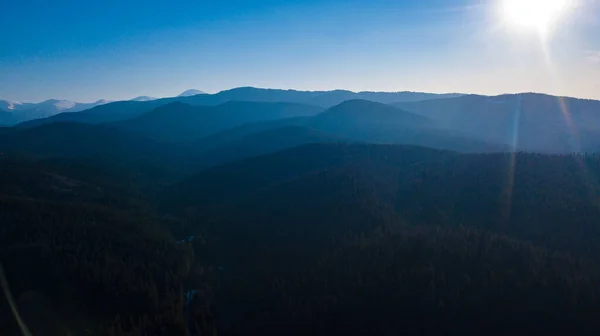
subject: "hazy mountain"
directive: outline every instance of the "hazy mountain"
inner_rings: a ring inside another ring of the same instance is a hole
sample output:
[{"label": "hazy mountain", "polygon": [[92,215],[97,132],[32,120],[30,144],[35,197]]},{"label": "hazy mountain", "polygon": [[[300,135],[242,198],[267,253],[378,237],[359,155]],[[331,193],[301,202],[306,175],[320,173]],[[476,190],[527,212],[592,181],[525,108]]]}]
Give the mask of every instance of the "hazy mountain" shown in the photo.
[{"label": "hazy mountain", "polygon": [[162,100],[155,100],[146,102],[126,101],[113,102],[76,113],[61,113],[48,118],[32,120],[19,124],[18,127],[23,128],[33,127],[56,122],[74,122],[92,124],[106,123],[134,118],[155,108],[168,103],[168,101]]},{"label": "hazy mountain", "polygon": [[1,109],[5,111],[9,111],[27,109],[32,107],[33,103],[25,103],[17,102],[6,100],[0,100],[0,109]]},{"label": "hazy mountain", "polygon": [[192,106],[177,101],[157,108],[136,118],[114,124],[121,129],[134,132],[157,139],[171,141],[180,141],[193,140],[246,123],[302,116],[310,116],[319,113],[323,109],[313,106],[290,103],[237,102],[229,102],[215,106]]},{"label": "hazy mountain", "polygon": [[185,97],[194,96],[200,94],[206,94],[205,92],[198,90],[194,89],[190,89],[188,90],[187,90],[178,95],[178,97]]},{"label": "hazy mountain", "polygon": [[310,103],[317,105],[326,107],[336,105],[348,100],[358,99],[372,101],[387,104],[402,102],[406,102],[419,101],[442,98],[458,97],[462,94],[437,94],[414,92],[356,92],[340,90],[334,90],[336,91],[325,92],[316,96],[310,100]]},{"label": "hazy mountain", "polygon": [[395,129],[401,128],[430,127],[435,126],[434,122],[420,115],[404,111],[389,105],[363,100],[349,100],[331,108],[312,119],[309,124],[313,126],[324,128],[337,126],[349,130],[360,128]]},{"label": "hazy mountain", "polygon": [[140,96],[130,99],[130,101],[134,101],[141,102],[157,100],[159,98],[147,96]]},{"label": "hazy mountain", "polygon": [[463,134],[461,132],[440,128],[436,122],[425,117],[384,104],[360,100],[351,100],[340,104],[312,117],[283,119],[261,123],[249,124],[227,130],[199,140],[195,145],[202,149],[214,149],[230,141],[239,140],[250,134],[275,129],[279,127],[298,126],[304,126],[338,138],[354,141],[387,144],[411,144],[467,152],[496,152],[508,150],[509,146],[496,144],[490,141],[483,141],[476,137]]},{"label": "hazy mountain", "polygon": [[96,106],[104,105],[112,102],[113,101],[102,99],[92,103],[75,103],[75,105],[64,112],[78,112],[92,108]]},{"label": "hazy mountain", "polygon": [[184,101],[189,104],[196,105],[210,105],[222,103],[228,101],[234,101],[238,100],[243,101],[280,102],[292,102],[316,105],[324,107],[331,107],[347,100],[356,99],[360,99],[369,100],[382,103],[392,103],[406,101],[411,101],[460,96],[457,94],[441,95],[437,94],[405,92],[386,93],[382,92],[354,92],[342,90],[326,91],[304,91],[272,89],[266,89],[250,87],[241,87],[223,91],[213,95],[204,95],[191,97]]},{"label": "hazy mountain", "polygon": [[[249,87],[244,87],[224,91],[214,94],[201,94],[190,96],[184,96],[151,100],[145,99],[150,97],[144,97],[141,101],[115,102],[107,105],[107,109],[93,109],[84,112],[94,114],[95,116],[73,114],[62,116],[52,117],[22,126],[29,126],[58,121],[72,121],[88,123],[95,123],[122,120],[126,120],[150,111],[159,106],[177,101],[196,106],[212,106],[234,101],[269,102],[274,103],[287,102],[321,106],[327,108],[352,99],[365,99],[383,103],[429,99],[435,99],[446,95],[404,92],[390,93],[365,92],[355,93],[348,91],[337,90],[333,91],[307,91],[264,89]],[[98,115],[105,114],[111,116],[105,118]],[[137,103],[135,108],[131,103]],[[456,96],[455,93],[449,96]]]},{"label": "hazy mountain", "polygon": [[0,126],[7,126],[14,125],[17,121],[13,113],[0,109]]},{"label": "hazy mountain", "polygon": [[493,142],[514,145],[521,150],[564,153],[582,151],[597,151],[600,147],[600,101],[557,97],[541,94],[525,93],[527,94],[505,95],[492,97],[471,95],[454,98],[408,103],[398,103],[394,105],[409,111],[417,113],[436,121],[443,127],[479,137]]},{"label": "hazy mountain", "polygon": [[12,114],[13,124],[34,119],[50,117],[60,113],[69,112],[77,112],[110,102],[106,100],[99,100],[93,103],[79,103],[66,100],[60,100],[52,99],[38,103],[23,103],[0,100],[0,109],[8,112]]},{"label": "hazy mountain", "polygon": [[[356,99],[344,108],[355,108],[338,115],[331,111],[302,125],[333,135],[361,141],[384,143],[405,143],[465,151],[506,150],[514,143],[519,150],[565,153],[576,151],[594,151],[600,149],[600,117],[596,112],[600,107],[600,102],[570,98],[562,98],[537,94],[520,94],[492,97],[473,95],[397,103],[393,106],[403,109],[405,113],[396,113],[381,104],[360,105]],[[217,93],[162,99],[144,102],[114,102],[77,113],[64,113],[48,118],[25,123],[20,126],[28,127],[56,121],[74,121],[88,123],[111,122],[135,118],[156,108],[177,101],[196,106],[212,106],[239,100],[267,102],[298,101],[324,105],[358,96],[366,96],[386,102],[399,98],[401,93],[386,93],[368,92],[354,93],[347,91],[316,92],[249,88],[238,88]],[[195,134],[189,129],[185,136],[174,136],[165,128],[161,137],[172,139],[188,139],[209,135],[207,129]],[[266,118],[249,119],[243,118],[214,128],[210,133],[247,122],[283,118],[283,115]],[[418,127],[412,122],[416,120],[414,114],[408,119],[402,119],[401,114],[408,118],[407,112],[413,112],[429,119],[428,125],[422,124]],[[432,98],[441,96],[413,93],[404,93],[404,100]],[[5,124],[13,123],[5,115]]]}]

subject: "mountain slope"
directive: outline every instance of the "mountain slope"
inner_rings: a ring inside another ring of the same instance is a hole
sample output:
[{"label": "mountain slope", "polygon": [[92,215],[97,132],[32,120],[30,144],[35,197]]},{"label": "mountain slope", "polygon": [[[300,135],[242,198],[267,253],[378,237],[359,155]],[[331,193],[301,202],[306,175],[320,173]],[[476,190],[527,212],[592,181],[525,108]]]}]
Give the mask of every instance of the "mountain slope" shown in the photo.
[{"label": "mountain slope", "polygon": [[504,151],[507,147],[497,145],[492,142],[482,141],[474,137],[469,137],[456,131],[450,131],[439,127],[435,121],[388,105],[360,100],[353,100],[344,102],[309,120],[305,125],[327,133],[359,141],[375,143],[400,144],[417,145],[442,149],[447,149],[466,152],[485,152]]},{"label": "mountain slope", "polygon": [[444,127],[499,143],[515,145],[520,150],[564,153],[576,151],[596,151],[600,146],[600,112],[600,101],[557,97],[539,94],[518,94],[492,97],[471,95],[455,98],[434,100],[411,103],[399,103],[394,105],[406,110],[420,114],[436,121]]},{"label": "mountain slope", "polygon": [[[497,145],[493,143],[479,140],[475,137],[468,137],[459,132],[442,129],[433,121],[416,114],[404,111],[389,105],[360,100],[351,100],[338,105],[312,117],[292,118],[287,118],[259,123],[252,123],[232,128],[201,139],[191,144],[192,148],[202,151],[214,150],[230,142],[238,141],[251,134],[275,129],[280,127],[301,126],[310,128],[331,136],[349,141],[392,144],[409,144],[468,152],[498,152],[508,150],[508,146]],[[283,132],[280,141],[285,142]]]},{"label": "mountain slope", "polygon": [[33,127],[56,122],[74,122],[90,124],[96,124],[112,122],[134,118],[155,108],[169,103],[169,100],[155,100],[142,102],[136,101],[122,101],[110,103],[92,108],[78,113],[61,113],[48,118],[32,120],[19,124],[18,127],[23,128]]},{"label": "mountain slope", "polygon": [[3,141],[0,142],[0,151],[37,158],[72,158],[87,159],[97,162],[118,166],[158,177],[179,173],[188,169],[194,169],[193,163],[195,156],[187,150],[181,147],[163,143],[102,125],[90,125],[74,123],[54,123],[33,128],[19,129],[4,135]]},{"label": "mountain slope", "polygon": [[309,124],[313,126],[327,127],[334,124],[351,129],[362,127],[383,129],[388,127],[392,129],[403,128],[435,126],[433,122],[425,117],[398,109],[388,105],[370,101],[362,100],[348,100],[329,109],[311,120]]},{"label": "mountain slope", "polygon": [[[176,147],[101,125],[56,124],[26,130],[14,128],[2,132],[0,144],[29,155],[26,160],[15,159],[0,148],[0,257],[20,313],[35,333],[74,334],[183,334],[266,335],[398,334],[419,335],[460,334],[494,335],[545,334],[594,334],[600,326],[600,237],[598,197],[600,193],[600,158],[596,156],[557,156],[533,154],[467,154],[410,146],[353,144],[312,144],[214,167],[167,186],[141,169],[154,161],[185,167],[173,154]],[[283,125],[244,135],[233,148],[248,146],[249,150],[278,144],[283,134],[291,141],[330,137],[312,128]],[[16,335],[19,331],[8,305],[0,303],[0,329]],[[140,179],[157,186],[160,204],[138,183]],[[184,294],[189,289],[199,289],[188,301]],[[191,241],[175,243],[176,237],[192,236]],[[349,124],[360,117],[349,112]]]},{"label": "mountain slope", "polygon": [[[83,167],[79,165],[22,160],[14,161],[3,156],[1,160],[2,182],[0,186],[0,200],[2,229],[0,233],[0,256],[2,263],[3,280],[8,282],[20,315],[33,335],[51,335],[80,334],[108,335],[124,328],[136,334],[147,334],[159,329],[173,335],[183,335],[186,328],[182,313],[174,314],[182,304],[180,296],[169,294],[171,288],[181,288],[189,269],[186,265],[194,257],[189,249],[174,247],[174,238],[159,223],[159,219],[143,204],[139,204],[137,192],[130,193],[128,186],[121,183],[127,176],[107,174],[97,167]],[[4,334],[17,335],[23,331],[4,302],[0,307],[0,327]],[[124,318],[131,322],[120,322]]]},{"label": "mountain slope", "polygon": [[243,124],[208,136],[189,143],[190,147],[198,151],[207,151],[236,142],[250,135],[275,130],[279,128],[284,128],[296,126],[304,126],[311,117],[296,117],[294,118],[285,118],[276,120]]},{"label": "mountain slope", "polygon": [[[600,177],[600,162],[597,157],[544,156],[531,154],[501,155],[468,155],[408,146],[319,144],[299,147],[210,169],[176,185],[165,194],[174,213],[193,214],[196,231],[207,235],[205,261],[223,269],[215,283],[215,316],[221,329],[231,334],[280,334],[292,326],[309,322],[310,327],[297,329],[300,334],[330,334],[336,331],[378,331],[382,333],[403,330],[418,334],[425,330],[435,334],[448,330],[501,335],[508,330],[533,332],[539,328],[590,331],[597,326],[595,310],[600,304],[596,282],[600,277],[600,229],[595,223],[600,213],[595,196],[600,190],[599,183],[588,185]],[[577,165],[582,158],[589,169],[586,175]],[[512,204],[506,217],[507,199]],[[509,170],[511,162],[515,162],[514,171]]]},{"label": "mountain slope", "polygon": [[148,113],[142,115],[135,119],[113,124],[121,129],[137,133],[160,140],[171,141],[190,141],[246,123],[302,116],[309,116],[318,113],[321,109],[313,106],[289,103],[232,102],[227,103],[216,106],[192,106],[179,102],[175,102],[160,107]]},{"label": "mountain slope", "polygon": [[119,169],[116,163],[108,163],[100,164],[91,160],[72,158],[57,158],[41,160],[34,160],[4,155],[0,161],[0,197],[10,197],[34,200],[56,201],[76,203],[99,204],[112,207],[116,209],[132,211],[144,211],[149,207],[148,194],[144,193],[142,185],[136,184],[137,177],[127,170]]},{"label": "mountain slope", "polygon": [[391,207],[409,222],[456,226],[465,225],[505,234],[553,248],[591,255],[600,259],[600,230],[593,219],[600,215],[596,197],[600,192],[600,162],[597,156],[548,156],[532,154],[463,154],[406,146],[317,144],[303,146],[214,168],[200,173],[176,186],[164,195],[175,208],[206,215],[224,205],[235,206],[237,200],[252,199],[258,191],[324,171],[339,171],[358,178],[374,189],[379,200]]},{"label": "mountain slope", "polygon": [[17,121],[17,120],[13,114],[4,110],[0,109],[0,126],[7,126],[14,125]]},{"label": "mountain slope", "polygon": [[363,163],[392,161],[399,165],[407,165],[421,161],[438,160],[448,155],[453,156],[458,154],[451,152],[408,146],[372,145],[318,144],[313,144],[292,148],[276,153],[232,163],[217,167],[198,173],[180,184],[175,185],[165,193],[165,201],[178,208],[199,207],[206,209],[219,205],[235,203],[235,200],[246,198],[261,189],[266,188],[307,175],[330,169]]},{"label": "mountain slope", "polygon": [[251,134],[236,140],[228,142],[220,146],[214,146],[215,148],[205,152],[200,155],[200,159],[204,167],[208,167],[243,159],[250,157],[262,155],[302,145],[313,143],[339,143],[344,142],[344,139],[326,134],[303,126],[288,126]]}]

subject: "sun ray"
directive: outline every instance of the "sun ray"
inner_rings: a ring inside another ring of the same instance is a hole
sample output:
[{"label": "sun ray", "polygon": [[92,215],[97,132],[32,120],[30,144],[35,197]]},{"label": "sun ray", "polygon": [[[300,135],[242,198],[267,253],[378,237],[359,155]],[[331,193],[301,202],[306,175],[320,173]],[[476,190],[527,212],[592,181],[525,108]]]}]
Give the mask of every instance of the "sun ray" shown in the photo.
[{"label": "sun ray", "polygon": [[515,27],[526,30],[531,29],[537,30],[540,35],[545,37],[549,35],[554,28],[556,23],[571,5],[571,1],[567,0],[504,0],[502,8],[502,15],[509,25]]},{"label": "sun ray", "polygon": [[511,149],[507,172],[507,186],[505,190],[503,203],[504,205],[504,217],[502,221],[503,229],[507,230],[507,226],[511,216],[512,206],[512,196],[514,188],[516,164],[518,150],[519,132],[519,126],[522,104],[522,99],[521,95],[517,95],[517,99],[513,116],[513,120],[511,145]]}]

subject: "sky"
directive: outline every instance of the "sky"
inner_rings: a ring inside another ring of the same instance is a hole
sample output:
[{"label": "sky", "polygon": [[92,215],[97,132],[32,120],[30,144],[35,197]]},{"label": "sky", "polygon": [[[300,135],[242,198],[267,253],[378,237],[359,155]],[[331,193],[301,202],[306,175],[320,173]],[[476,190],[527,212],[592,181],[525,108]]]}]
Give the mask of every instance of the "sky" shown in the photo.
[{"label": "sky", "polygon": [[246,86],[307,90],[346,89],[356,91],[412,91],[493,94],[523,92],[537,92],[585,98],[600,99],[600,0],[576,0],[553,26],[552,32],[543,38],[534,30],[508,23],[500,9],[502,0],[221,0],[172,1],[106,0],[1,0],[0,7],[3,28],[0,37],[0,99],[34,102],[52,98],[88,102],[104,99],[119,100],[144,95],[159,97],[174,96],[191,87],[211,93],[235,87]]}]

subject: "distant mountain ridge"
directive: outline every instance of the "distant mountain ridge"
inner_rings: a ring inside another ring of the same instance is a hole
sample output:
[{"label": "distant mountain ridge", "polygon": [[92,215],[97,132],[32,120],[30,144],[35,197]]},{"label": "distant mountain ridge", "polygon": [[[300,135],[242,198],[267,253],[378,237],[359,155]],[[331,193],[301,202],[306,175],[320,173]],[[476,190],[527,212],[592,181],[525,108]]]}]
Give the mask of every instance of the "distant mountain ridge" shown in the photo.
[{"label": "distant mountain ridge", "polygon": [[[199,150],[212,152],[231,151],[227,148],[247,148],[248,142],[258,146],[246,153],[258,152],[265,153],[272,152],[271,148],[284,149],[284,146],[275,147],[267,141],[249,141],[257,139],[270,139],[271,143],[284,144],[288,143],[335,142],[356,142],[386,144],[409,144],[465,152],[500,152],[509,150],[510,147],[488,141],[483,141],[476,137],[471,137],[460,132],[441,129],[435,120],[385,104],[361,100],[349,100],[313,116],[295,117],[247,124],[225,130],[194,141],[191,146]],[[318,138],[321,141],[311,141]]]},{"label": "distant mountain ridge", "polygon": [[[265,89],[243,87],[212,94],[201,94],[144,101],[122,101],[105,104],[73,114],[72,109],[47,118],[33,120],[19,124],[21,128],[33,127],[49,123],[69,121],[91,124],[114,123],[162,141],[195,141],[229,129],[233,132],[217,141],[222,145],[228,144],[227,136],[238,140],[248,135],[281,127],[294,126],[308,127],[331,136],[365,142],[393,144],[411,144],[443,149],[472,152],[503,151],[511,150],[550,153],[595,152],[600,151],[600,101],[527,93],[490,96],[450,94],[444,95],[408,92],[388,93],[384,92],[308,91]],[[312,113],[276,113],[266,118],[261,109],[274,106],[269,104],[293,104],[312,107]],[[0,108],[9,113],[0,113],[0,125],[9,126],[20,121],[7,107],[17,105],[6,101]],[[68,103],[48,100],[48,105],[66,108]],[[226,107],[225,116],[211,116],[208,111],[218,111]],[[218,147],[205,142],[197,145],[209,151]],[[267,104],[249,111],[244,109],[252,104]],[[244,126],[245,130],[231,129]],[[157,108],[163,113],[156,113]]]},{"label": "distant mountain ridge", "polygon": [[510,144],[517,150],[557,153],[598,151],[600,147],[600,101],[561,97],[532,93],[491,96],[469,95],[459,97],[426,101],[397,103],[393,105],[438,121],[439,126],[498,143]]},{"label": "distant mountain ridge", "polygon": [[179,102],[172,102],[166,105],[160,106],[149,112],[132,119],[110,124],[123,130],[137,133],[152,138],[164,141],[181,141],[192,140],[247,123],[315,115],[324,109],[318,107],[303,104],[289,103],[243,102],[232,101],[214,106],[194,106]]},{"label": "distant mountain ridge", "polygon": [[[242,101],[280,103],[281,102],[306,104],[329,108],[348,100],[357,99],[368,100],[386,104],[400,102],[409,102],[427,99],[434,99],[460,96],[460,94],[436,94],[413,92],[354,92],[341,90],[325,91],[306,91],[271,89],[266,89],[250,87],[240,87],[213,94],[200,94],[189,96],[182,96],[158,99],[151,99],[151,97],[137,97],[144,98],[143,102],[136,100],[115,102],[85,111],[85,115],[60,115],[25,123],[23,127],[30,127],[57,121],[71,121],[89,123],[99,123],[126,120],[150,111],[157,107],[174,102],[180,102],[197,106],[206,105],[210,106],[219,105],[231,101]],[[110,116],[106,118],[103,114]]]},{"label": "distant mountain ridge", "polygon": [[148,101],[152,101],[157,99],[159,98],[148,96],[140,96],[130,99],[130,101],[144,102]]},{"label": "distant mountain ridge", "polygon": [[0,117],[0,123],[9,125],[34,119],[50,117],[62,113],[69,113],[78,112],[90,109],[94,107],[110,103],[110,101],[102,99],[91,103],[82,103],[65,100],[50,99],[39,103],[24,103],[5,100],[0,100],[0,110],[10,113],[13,117]]}]

